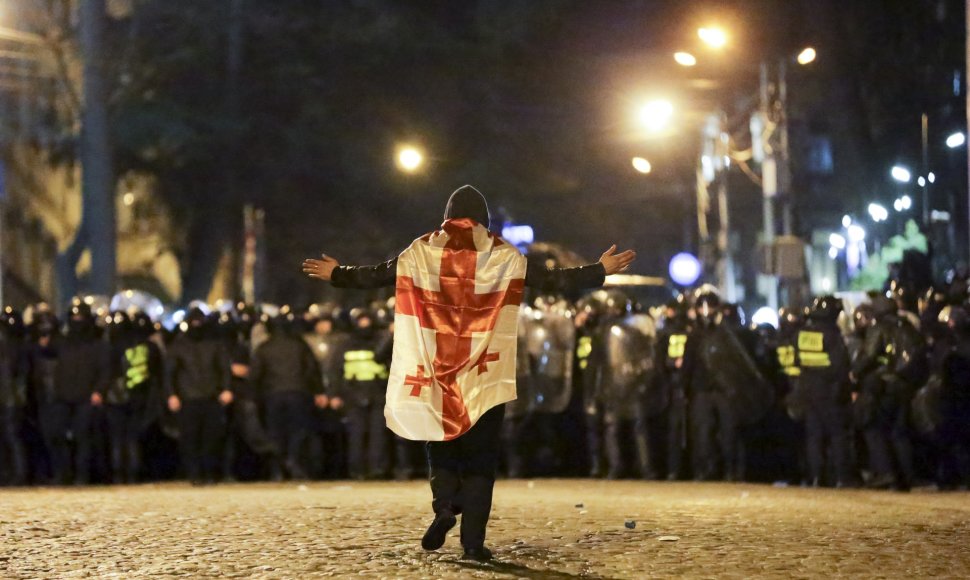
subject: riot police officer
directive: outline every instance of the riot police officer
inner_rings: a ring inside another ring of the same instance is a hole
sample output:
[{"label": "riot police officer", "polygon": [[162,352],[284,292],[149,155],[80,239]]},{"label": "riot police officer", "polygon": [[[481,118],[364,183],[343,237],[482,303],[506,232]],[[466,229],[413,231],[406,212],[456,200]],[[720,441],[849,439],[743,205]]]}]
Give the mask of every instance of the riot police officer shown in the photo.
[{"label": "riot police officer", "polygon": [[304,338],[316,358],[320,371],[322,388],[328,400],[325,407],[314,406],[311,429],[314,436],[311,440],[311,464],[317,467],[318,471],[311,475],[335,477],[339,475],[345,462],[344,451],[344,433],[339,410],[343,404],[343,400],[335,392],[340,383],[340,376],[343,371],[343,360],[337,360],[345,334],[336,332],[333,314],[335,306],[314,304],[308,310],[306,316],[308,331],[304,334]]},{"label": "riot police officer", "polygon": [[71,482],[82,486],[90,481],[93,442],[92,424],[95,407],[101,407],[108,380],[109,352],[107,345],[96,336],[95,320],[89,305],[76,298],[70,310],[67,333],[64,340],[57,342],[53,333],[40,338],[34,360],[38,365],[37,369],[43,374],[41,388],[52,388],[53,392],[43,393],[40,418],[56,482],[63,484]]},{"label": "riot police officer", "polygon": [[111,469],[113,482],[132,483],[136,481],[141,467],[141,439],[150,424],[157,418],[155,405],[159,400],[162,377],[162,359],[160,349],[149,339],[153,329],[142,317],[147,318],[144,313],[138,313],[139,321],[136,326],[126,312],[113,312],[108,330],[111,350],[113,374],[105,397],[110,444]]},{"label": "riot police officer", "polygon": [[6,477],[5,482],[12,485],[23,485],[27,478],[27,466],[26,453],[21,434],[25,396],[21,387],[20,358],[23,347],[24,328],[20,314],[8,305],[0,315],[0,468],[0,473]]},{"label": "riot police officer", "polygon": [[269,320],[270,339],[257,348],[253,355],[250,371],[250,378],[257,392],[261,394],[266,403],[267,426],[280,452],[285,454],[284,466],[291,479],[306,479],[307,474],[300,457],[310,428],[311,408],[315,403],[318,408],[327,406],[328,400],[323,390],[319,368],[312,352],[305,342],[299,337],[295,319],[289,309],[283,308],[279,315]]},{"label": "riot police officer", "polygon": [[233,402],[230,380],[229,355],[223,343],[215,338],[207,327],[207,315],[199,306],[191,309],[180,326],[182,334],[173,341],[166,356],[165,374],[168,409],[177,414],[180,434],[180,450],[187,478],[195,485],[214,482],[219,470],[226,430],[225,407]]},{"label": "riot police officer", "polygon": [[683,458],[687,448],[687,413],[688,405],[684,363],[688,338],[691,330],[690,321],[690,308],[685,295],[681,294],[675,299],[665,305],[663,327],[658,334],[656,353],[658,374],[658,381],[665,392],[667,403],[663,416],[666,455],[666,478],[671,481],[679,479],[683,476]]},{"label": "riot police officer", "polygon": [[574,326],[576,330],[576,340],[574,362],[574,380],[581,393],[584,422],[586,426],[585,442],[589,465],[589,476],[600,477],[603,471],[602,446],[597,416],[597,377],[603,363],[601,343],[603,338],[598,329],[602,306],[600,302],[587,297],[577,303],[577,312],[574,319]]},{"label": "riot police officer", "polygon": [[810,481],[813,486],[820,486],[824,481],[826,461],[835,477],[833,484],[839,487],[850,485],[852,477],[849,468],[850,417],[851,387],[849,381],[849,359],[848,352],[837,324],[838,317],[842,310],[841,302],[835,296],[827,295],[815,299],[804,328],[799,331],[797,343],[798,365],[801,370],[799,381],[804,394],[805,412],[806,446]]},{"label": "riot police officer", "polygon": [[351,312],[353,331],[339,356],[342,361],[343,371],[339,386],[336,390],[337,396],[344,401],[348,434],[347,449],[348,471],[351,477],[357,479],[387,477],[390,467],[389,449],[392,435],[385,425],[384,410],[388,372],[387,365],[390,359],[391,341],[378,333],[371,312],[359,307]]},{"label": "riot police officer", "polygon": [[860,353],[852,365],[852,374],[860,386],[860,391],[856,416],[858,426],[862,428],[869,456],[871,472],[870,486],[876,488],[889,488],[907,491],[914,481],[914,462],[909,420],[909,411],[916,384],[925,380],[924,372],[926,368],[925,351],[921,336],[906,318],[898,316],[896,303],[885,296],[875,296],[872,304],[875,323],[868,328]]}]

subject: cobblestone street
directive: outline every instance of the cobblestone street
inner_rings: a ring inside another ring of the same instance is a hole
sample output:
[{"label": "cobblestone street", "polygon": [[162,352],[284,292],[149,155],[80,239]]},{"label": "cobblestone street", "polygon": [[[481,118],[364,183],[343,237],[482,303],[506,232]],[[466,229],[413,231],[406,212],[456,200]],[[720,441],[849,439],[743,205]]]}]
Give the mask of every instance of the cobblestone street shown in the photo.
[{"label": "cobblestone street", "polygon": [[181,483],[114,488],[9,490],[0,492],[0,578],[54,578],[223,577],[302,578],[325,576],[527,578],[755,577],[887,576],[892,577],[970,577],[970,498],[967,494],[925,493],[900,494],[857,491],[819,491],[751,485],[540,480],[498,482],[488,542],[497,557],[492,565],[461,561],[456,527],[440,552],[422,552],[418,542],[431,517],[428,488],[425,482],[389,483],[314,482],[306,484],[246,484],[193,488]]}]

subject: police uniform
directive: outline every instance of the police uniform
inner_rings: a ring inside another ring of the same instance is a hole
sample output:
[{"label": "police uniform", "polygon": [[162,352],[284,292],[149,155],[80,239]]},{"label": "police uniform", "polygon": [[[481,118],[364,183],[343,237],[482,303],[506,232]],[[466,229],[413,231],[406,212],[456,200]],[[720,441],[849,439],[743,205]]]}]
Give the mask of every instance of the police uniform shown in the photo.
[{"label": "police uniform", "polygon": [[669,402],[664,413],[664,429],[666,453],[666,472],[668,480],[676,480],[682,476],[682,464],[687,445],[687,394],[683,366],[690,329],[685,320],[673,318],[668,320],[659,337],[657,348],[657,356],[659,360],[660,378],[668,394]]},{"label": "police uniform", "polygon": [[804,396],[805,410],[806,451],[810,482],[814,485],[821,485],[827,472],[834,474],[836,487],[848,485],[852,478],[849,467],[850,432],[850,411],[851,397],[848,374],[849,361],[847,348],[835,321],[810,317],[804,329],[798,331],[797,352],[800,385]]},{"label": "police uniform", "polygon": [[347,430],[347,462],[350,477],[360,479],[367,477],[376,478],[387,477],[390,467],[389,451],[392,433],[385,426],[384,408],[390,349],[390,341],[375,332],[364,333],[356,329],[340,355],[343,371],[337,393],[345,403]]}]

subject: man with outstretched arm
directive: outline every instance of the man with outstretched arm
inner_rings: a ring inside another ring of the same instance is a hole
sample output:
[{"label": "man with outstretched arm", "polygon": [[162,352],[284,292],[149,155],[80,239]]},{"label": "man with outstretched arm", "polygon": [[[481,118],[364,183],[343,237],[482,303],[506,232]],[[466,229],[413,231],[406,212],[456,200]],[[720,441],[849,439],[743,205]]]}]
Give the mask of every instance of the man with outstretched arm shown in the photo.
[{"label": "man with outstretched arm", "polygon": [[442,547],[447,533],[457,522],[456,515],[462,514],[461,539],[465,559],[488,561],[492,554],[484,545],[498,458],[504,403],[515,399],[515,352],[517,341],[517,313],[525,285],[551,294],[601,286],[606,275],[625,271],[636,257],[632,249],[617,254],[615,245],[606,251],[597,263],[577,268],[551,269],[528,263],[514,247],[488,231],[489,215],[485,197],[471,185],[457,189],[448,200],[441,228],[418,239],[397,258],[375,266],[342,266],[331,256],[305,260],[302,270],[310,277],[330,282],[336,287],[361,289],[396,286],[395,337],[385,412],[388,427],[404,438],[426,441],[435,518],[422,539],[422,548],[432,550]]}]

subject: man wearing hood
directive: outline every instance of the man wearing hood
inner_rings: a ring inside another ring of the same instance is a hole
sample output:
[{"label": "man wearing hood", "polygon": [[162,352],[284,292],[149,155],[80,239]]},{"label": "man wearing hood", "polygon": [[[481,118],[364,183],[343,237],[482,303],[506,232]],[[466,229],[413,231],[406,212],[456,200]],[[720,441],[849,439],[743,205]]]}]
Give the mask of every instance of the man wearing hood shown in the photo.
[{"label": "man wearing hood", "polygon": [[[422,539],[422,548],[434,551],[442,546],[448,531],[457,523],[456,515],[462,514],[461,539],[465,558],[481,561],[491,559],[491,552],[484,547],[485,531],[490,511],[504,408],[504,404],[497,404],[486,411],[465,431],[453,438],[440,441],[428,441],[426,448],[428,457],[435,518]],[[420,245],[438,244],[447,239],[445,250],[439,245],[425,253],[424,257],[440,252],[466,253],[477,250],[479,240],[490,250],[479,253],[479,258],[491,260],[497,254],[516,264],[503,265],[524,270],[524,284],[545,293],[568,292],[602,285],[606,275],[626,270],[636,255],[631,251],[615,254],[615,245],[605,252],[598,263],[579,268],[550,270],[539,264],[524,264],[524,258],[516,252],[510,252],[505,242],[488,233],[489,217],[487,203],[481,193],[471,186],[464,186],[453,193],[447,202],[442,229],[418,239],[401,257]],[[393,259],[377,266],[357,267],[341,266],[334,258],[324,255],[321,260],[306,260],[302,268],[309,277],[332,282],[335,287],[352,288],[371,288],[393,286],[399,284],[399,259]],[[447,264],[449,274],[445,275],[446,263],[441,258],[439,279],[430,282],[442,286],[439,296],[451,295],[448,316],[454,317],[457,310],[472,317],[482,310],[469,303],[472,299],[463,294],[456,298],[466,284],[478,282],[465,270],[470,266]],[[418,393],[433,380],[447,376],[451,382],[459,370],[467,371],[472,360],[463,360],[460,370],[453,364],[447,369],[432,368],[430,377],[424,375],[425,367],[418,367],[418,375],[409,377]],[[473,364],[481,373],[491,359],[484,358],[486,348],[483,357]],[[402,273],[412,266],[405,261],[400,264]],[[401,332],[399,327],[395,337],[395,347]],[[503,264],[493,264],[498,270]]]}]

